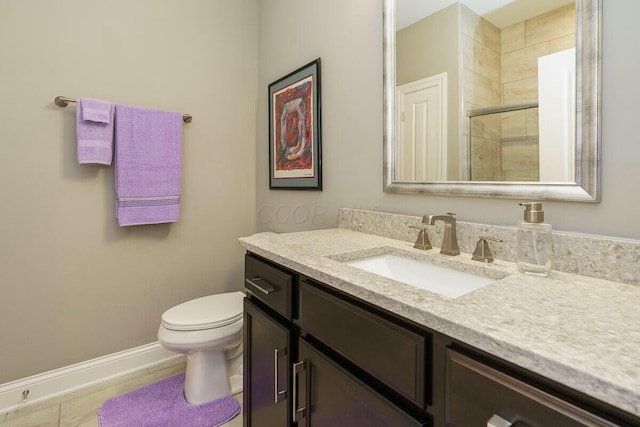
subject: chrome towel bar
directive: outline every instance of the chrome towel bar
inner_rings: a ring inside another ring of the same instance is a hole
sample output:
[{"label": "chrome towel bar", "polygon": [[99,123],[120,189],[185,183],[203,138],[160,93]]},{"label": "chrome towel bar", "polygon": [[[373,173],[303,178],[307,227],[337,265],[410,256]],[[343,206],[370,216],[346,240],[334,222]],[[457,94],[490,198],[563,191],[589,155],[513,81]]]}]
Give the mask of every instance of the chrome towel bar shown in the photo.
[{"label": "chrome towel bar", "polygon": [[[78,101],[76,99],[63,96],[56,96],[54,100],[54,102],[57,106],[65,108],[70,102],[74,103]],[[183,114],[183,121],[186,123],[191,123],[193,117],[189,114]]]}]

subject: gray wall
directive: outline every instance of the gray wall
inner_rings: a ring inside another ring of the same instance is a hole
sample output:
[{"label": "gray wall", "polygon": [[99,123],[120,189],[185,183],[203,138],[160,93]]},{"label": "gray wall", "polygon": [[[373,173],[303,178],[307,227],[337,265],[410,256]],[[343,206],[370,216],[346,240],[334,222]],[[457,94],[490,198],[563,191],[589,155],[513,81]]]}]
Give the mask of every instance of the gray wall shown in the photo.
[{"label": "gray wall", "polygon": [[462,70],[461,55],[455,55],[461,45],[460,18],[460,6],[456,3],[401,30],[396,32],[396,85],[402,85],[442,73],[447,73],[447,139],[446,143],[447,151],[447,179],[454,180],[460,179],[461,174],[459,161],[460,140],[459,142],[461,109],[460,82],[460,71]]},{"label": "gray wall", "polygon": [[[155,341],[162,311],[191,298],[241,288],[243,259],[236,237],[255,231],[255,106],[257,90],[257,33],[258,11],[257,0],[113,0],[106,3],[93,0],[1,0],[0,5],[0,137],[0,192],[3,206],[0,216],[0,384],[13,380]],[[55,95],[101,98],[123,103],[191,113],[195,119],[183,128],[183,156],[182,219],[179,223],[121,228],[114,217],[113,167],[78,165],[75,156],[75,104],[63,109],[52,104]]]},{"label": "gray wall", "polygon": [[[451,82],[457,82],[459,78],[460,56],[454,53],[459,51],[459,12],[457,3],[452,5],[409,26],[397,31],[396,36],[396,83],[400,85],[408,83],[440,73],[447,72]],[[457,85],[451,84],[456,88],[455,97],[453,93],[449,95],[451,99],[457,99]]]},{"label": "gray wall", "polygon": [[[363,208],[416,215],[449,211],[456,212],[460,220],[483,223],[512,225],[522,216],[516,200],[386,194],[382,189],[382,6],[380,1],[338,1],[262,0],[261,4],[260,25],[260,84],[257,132],[257,221],[259,230],[288,231],[336,226],[336,210],[340,207]],[[640,185],[640,147],[636,128],[640,110],[640,81],[640,57],[637,53],[640,28],[635,22],[640,14],[640,2],[633,0],[604,1],[603,22],[602,115],[603,151],[602,202],[598,204],[545,202],[548,221],[558,230],[639,239]],[[323,192],[273,191],[268,190],[268,144],[266,87],[271,82],[316,57],[322,57],[322,130],[324,188]],[[287,16],[288,26],[282,26],[282,16]]]}]

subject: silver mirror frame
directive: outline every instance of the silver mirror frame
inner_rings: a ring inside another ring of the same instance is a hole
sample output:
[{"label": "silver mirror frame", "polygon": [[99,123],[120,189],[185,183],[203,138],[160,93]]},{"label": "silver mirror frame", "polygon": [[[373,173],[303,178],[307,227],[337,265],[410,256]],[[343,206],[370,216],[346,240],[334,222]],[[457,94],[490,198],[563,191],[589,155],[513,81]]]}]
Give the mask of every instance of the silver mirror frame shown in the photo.
[{"label": "silver mirror frame", "polygon": [[384,82],[383,127],[384,162],[383,167],[384,184],[382,189],[386,192],[399,193],[414,193],[438,195],[569,201],[582,202],[600,202],[601,136],[600,78],[601,74],[601,20],[602,0],[576,0],[576,44],[578,69],[576,79],[577,88],[576,95],[576,183],[472,182],[431,182],[419,183],[393,182],[395,125],[394,119],[396,74],[395,65],[395,0],[383,0],[383,78]]}]

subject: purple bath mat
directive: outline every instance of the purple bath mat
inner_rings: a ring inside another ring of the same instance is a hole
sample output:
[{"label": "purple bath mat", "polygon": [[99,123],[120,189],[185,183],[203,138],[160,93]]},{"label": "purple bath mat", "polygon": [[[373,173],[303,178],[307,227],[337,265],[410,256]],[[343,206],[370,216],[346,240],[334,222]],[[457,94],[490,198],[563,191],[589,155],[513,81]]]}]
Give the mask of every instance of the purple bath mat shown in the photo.
[{"label": "purple bath mat", "polygon": [[234,418],[240,411],[240,406],[234,397],[228,396],[199,405],[189,405],[183,397],[184,374],[180,374],[123,395],[105,401],[99,409],[98,413],[99,427],[216,427]]}]

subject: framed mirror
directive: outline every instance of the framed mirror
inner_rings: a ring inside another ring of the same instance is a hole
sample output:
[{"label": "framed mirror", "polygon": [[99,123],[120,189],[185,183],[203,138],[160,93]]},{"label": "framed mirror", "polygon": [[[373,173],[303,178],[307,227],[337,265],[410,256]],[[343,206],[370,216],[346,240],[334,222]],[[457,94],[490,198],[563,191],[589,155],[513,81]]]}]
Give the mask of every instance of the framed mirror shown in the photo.
[{"label": "framed mirror", "polygon": [[[384,192],[594,202],[600,201],[600,78],[601,0],[497,0],[497,7],[492,9],[489,1],[459,0],[383,0],[384,68]],[[429,4],[434,7],[424,15],[402,9],[407,5],[414,7]]]}]

